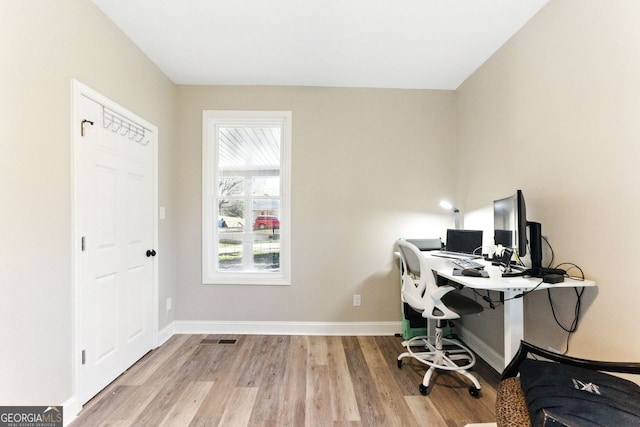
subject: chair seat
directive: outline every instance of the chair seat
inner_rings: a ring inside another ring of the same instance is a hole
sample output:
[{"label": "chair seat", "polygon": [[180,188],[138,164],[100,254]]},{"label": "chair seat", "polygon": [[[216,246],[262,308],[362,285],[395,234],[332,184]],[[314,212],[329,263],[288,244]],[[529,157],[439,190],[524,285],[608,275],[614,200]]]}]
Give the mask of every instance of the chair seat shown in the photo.
[{"label": "chair seat", "polygon": [[472,299],[467,297],[463,295],[458,292],[450,292],[443,296],[441,300],[447,307],[461,315],[475,314],[483,311],[483,307],[478,303]]}]

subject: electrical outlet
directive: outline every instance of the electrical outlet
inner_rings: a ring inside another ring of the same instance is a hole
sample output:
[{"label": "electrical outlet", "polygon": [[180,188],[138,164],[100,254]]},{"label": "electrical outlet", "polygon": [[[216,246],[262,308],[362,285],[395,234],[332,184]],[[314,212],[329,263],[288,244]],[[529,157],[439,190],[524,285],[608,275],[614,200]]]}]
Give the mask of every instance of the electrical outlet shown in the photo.
[{"label": "electrical outlet", "polygon": [[358,307],[361,306],[361,295],[357,294],[354,294],[353,297],[353,305],[354,307]]},{"label": "electrical outlet", "polygon": [[171,310],[172,306],[172,298],[170,297],[169,296],[166,300],[166,311],[167,311]]}]

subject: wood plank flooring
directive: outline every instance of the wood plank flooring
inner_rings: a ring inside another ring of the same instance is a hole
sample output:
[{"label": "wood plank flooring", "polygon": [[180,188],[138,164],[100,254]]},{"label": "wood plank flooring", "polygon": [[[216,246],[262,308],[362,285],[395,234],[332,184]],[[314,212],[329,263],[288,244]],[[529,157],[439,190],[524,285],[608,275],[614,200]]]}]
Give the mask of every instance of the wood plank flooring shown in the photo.
[{"label": "wood plank flooring", "polygon": [[440,373],[434,375],[429,396],[421,395],[418,388],[425,371],[425,366],[406,358],[401,369],[397,367],[397,357],[402,351],[401,338],[388,336],[375,337],[214,335],[175,335],[162,346],[148,354],[84,406],[80,414],[70,427],[94,426],[257,426],[268,427],[299,426],[403,426],[458,427],[470,423],[495,422],[495,399],[498,374],[480,360],[473,369],[482,386],[482,396],[477,400],[468,393],[469,381],[455,373]]}]

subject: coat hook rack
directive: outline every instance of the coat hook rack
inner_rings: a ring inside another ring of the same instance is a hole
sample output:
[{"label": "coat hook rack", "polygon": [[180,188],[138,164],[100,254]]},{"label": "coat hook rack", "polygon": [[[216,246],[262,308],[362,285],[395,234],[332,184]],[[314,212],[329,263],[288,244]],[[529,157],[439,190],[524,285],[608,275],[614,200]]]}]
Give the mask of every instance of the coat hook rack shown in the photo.
[{"label": "coat hook rack", "polygon": [[146,146],[150,141],[149,139],[145,139],[146,135],[146,128],[134,122],[103,106],[103,126],[105,129],[109,129],[113,132],[127,137],[131,140]]}]

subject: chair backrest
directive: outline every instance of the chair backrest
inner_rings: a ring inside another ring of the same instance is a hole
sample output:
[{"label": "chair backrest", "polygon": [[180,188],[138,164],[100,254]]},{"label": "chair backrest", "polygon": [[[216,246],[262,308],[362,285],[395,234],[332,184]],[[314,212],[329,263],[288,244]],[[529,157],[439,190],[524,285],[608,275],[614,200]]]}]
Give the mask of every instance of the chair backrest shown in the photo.
[{"label": "chair backrest", "polygon": [[439,319],[455,319],[461,317],[456,313],[449,309],[441,300],[444,295],[456,289],[451,286],[437,286],[436,277],[426,258],[416,246],[411,243],[404,240],[398,240],[396,244],[401,256],[403,266],[402,279],[402,300],[407,303],[415,310],[421,313],[424,318]]},{"label": "chair backrest", "polygon": [[419,251],[439,250],[443,248],[443,246],[441,238],[424,238],[420,239],[406,239],[406,241],[413,244],[421,250]]}]

